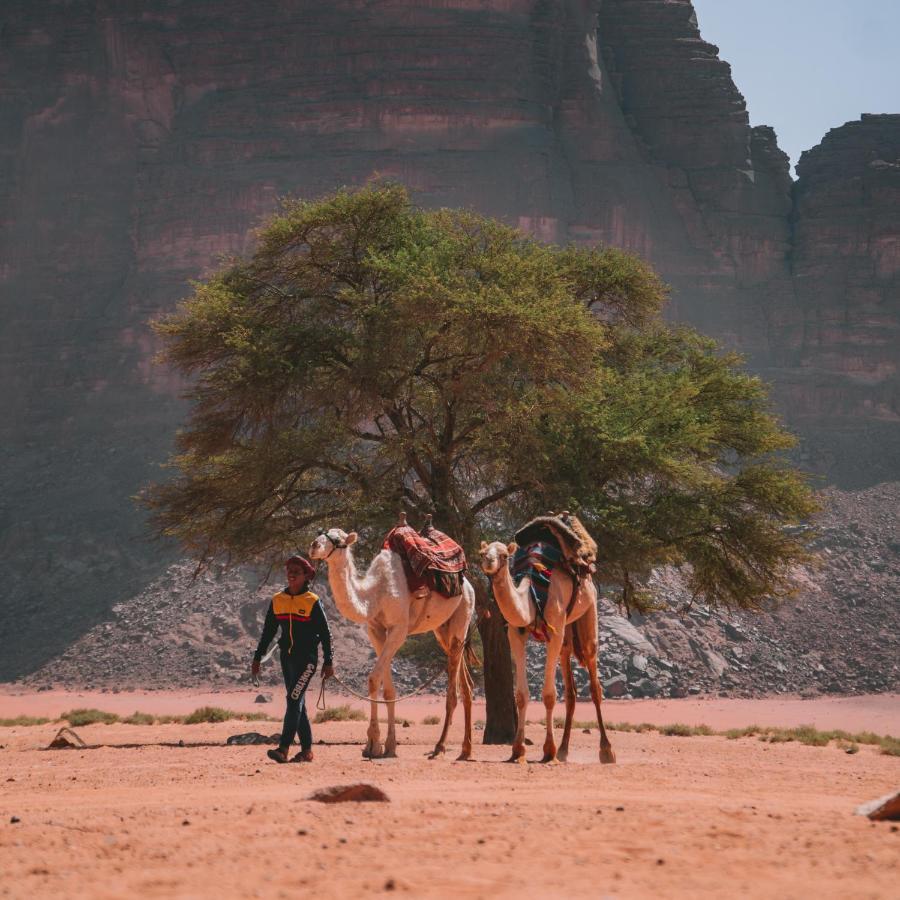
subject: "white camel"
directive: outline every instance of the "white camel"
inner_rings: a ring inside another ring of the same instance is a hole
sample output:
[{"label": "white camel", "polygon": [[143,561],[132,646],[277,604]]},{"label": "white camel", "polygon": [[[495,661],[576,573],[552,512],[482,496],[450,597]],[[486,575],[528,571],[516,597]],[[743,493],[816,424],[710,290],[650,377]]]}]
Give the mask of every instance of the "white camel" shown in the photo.
[{"label": "white camel", "polygon": [[[591,578],[584,578],[572,603],[573,579],[564,569],[556,568],[551,576],[547,600],[543,615],[549,631],[542,697],[546,712],[546,736],[543,748],[543,762],[566,761],[568,754],[569,742],[576,701],[576,693],[571,661],[572,654],[589,672],[591,696],[595,706],[600,734],[600,760],[604,763],[615,763],[615,756],[603,725],[601,710],[602,690],[598,676],[597,658],[598,640],[597,591]],[[481,569],[490,577],[497,605],[509,626],[507,630],[510,648],[515,667],[518,724],[510,761],[525,762],[524,732],[529,695],[525,663],[525,652],[529,629],[536,623],[537,609],[530,592],[531,579],[525,576],[516,587],[507,562],[517,549],[516,543],[482,542],[480,552]],[[566,717],[562,743],[557,751],[553,731],[553,711],[556,699],[555,672],[558,658],[562,666],[565,687]]]},{"label": "white camel", "polygon": [[[368,679],[368,694],[372,704],[364,757],[396,757],[395,702],[396,694],[391,677],[391,661],[407,636],[432,631],[447,656],[447,687],[445,719],[440,737],[431,756],[442,756],[457,700],[457,685],[461,685],[465,719],[465,733],[459,760],[469,760],[472,755],[472,698],[474,685],[466,663],[466,639],[475,604],[474,588],[465,578],[462,593],[450,598],[425,588],[412,594],[409,590],[400,557],[387,549],[378,552],[364,576],[357,574],[351,550],[358,537],[355,532],[346,533],[335,527],[320,534],[310,545],[309,558],[326,561],[330,586],[338,611],[351,621],[365,624],[377,659]],[[376,700],[381,685],[388,712],[387,739],[382,747]]]}]

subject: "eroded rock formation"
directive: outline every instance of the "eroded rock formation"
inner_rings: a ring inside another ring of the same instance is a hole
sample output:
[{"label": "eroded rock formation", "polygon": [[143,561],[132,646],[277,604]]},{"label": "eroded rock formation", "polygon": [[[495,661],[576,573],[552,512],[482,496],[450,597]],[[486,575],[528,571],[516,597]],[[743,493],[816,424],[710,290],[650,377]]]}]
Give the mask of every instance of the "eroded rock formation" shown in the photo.
[{"label": "eroded rock formation", "polygon": [[[858,466],[860,429],[878,437],[865,445],[884,449],[899,435],[897,390],[898,116],[873,116],[837,129],[801,161],[795,186],[771,128],[750,128],[744,102],[716,48],[702,40],[688,0],[360,0],[245,2],[5,0],[0,17],[0,375],[4,388],[0,409],[0,556],[4,558],[0,678],[34,667],[158,574],[166,551],[148,544],[129,497],[155,476],[183,413],[172,378],[151,363],[154,349],[146,321],[185,295],[187,281],[252,243],[251,229],[286,194],[314,195],[380,175],[404,180],[424,205],[471,205],[552,241],[603,241],[646,255],[674,286],[673,314],[744,350],[753,366],[774,380],[781,409],[809,435],[809,462],[864,482],[898,467],[884,451]],[[50,635],[33,609],[50,603],[56,625]]]}]

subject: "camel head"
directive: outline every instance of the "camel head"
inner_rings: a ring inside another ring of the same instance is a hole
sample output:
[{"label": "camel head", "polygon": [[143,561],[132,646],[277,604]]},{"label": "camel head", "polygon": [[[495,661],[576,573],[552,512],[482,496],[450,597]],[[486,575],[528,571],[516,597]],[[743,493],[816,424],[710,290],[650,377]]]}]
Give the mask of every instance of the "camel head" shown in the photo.
[{"label": "camel head", "polygon": [[482,541],[479,553],[480,559],[480,565],[483,572],[489,576],[495,575],[502,567],[507,565],[508,559],[518,548],[515,541],[505,546],[502,542],[496,541],[489,543]]},{"label": "camel head", "polygon": [[308,555],[310,559],[329,559],[335,550],[344,550],[356,542],[358,536],[356,532],[347,533],[338,528],[332,528],[323,531],[314,539],[309,548]]}]

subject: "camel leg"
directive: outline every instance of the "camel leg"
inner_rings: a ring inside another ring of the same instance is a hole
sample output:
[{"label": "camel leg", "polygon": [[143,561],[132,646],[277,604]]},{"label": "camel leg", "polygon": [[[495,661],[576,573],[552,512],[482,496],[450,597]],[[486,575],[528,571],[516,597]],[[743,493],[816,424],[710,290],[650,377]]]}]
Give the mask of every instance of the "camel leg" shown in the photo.
[{"label": "camel leg", "polygon": [[516,735],[513,743],[511,756],[509,762],[526,763],[524,736],[527,708],[529,697],[525,653],[527,637],[527,632],[521,632],[517,627],[509,626],[507,632],[510,649],[515,671],[516,692],[515,696],[518,719]]},{"label": "camel leg", "polygon": [[461,689],[463,701],[465,725],[464,736],[461,751],[458,757],[458,761],[467,761],[472,759],[472,704],[474,689],[474,682],[470,673],[466,659],[466,651],[463,650],[460,672],[461,678]]},{"label": "camel leg", "polygon": [[463,648],[462,644],[457,637],[449,637],[447,633],[448,629],[446,624],[434,632],[447,657],[447,685],[445,711],[445,716],[441,734],[430,756],[433,759],[443,755],[446,748],[445,744],[455,708],[457,704],[457,696],[459,672]]},{"label": "camel leg", "polygon": [[367,629],[370,641],[377,654],[377,662],[368,679],[368,692],[370,699],[370,721],[367,733],[367,743],[361,754],[366,758],[379,758],[383,755],[378,717],[377,693],[379,682],[375,679],[378,663],[382,656],[385,640],[385,631],[370,624]]},{"label": "camel leg", "polygon": [[557,632],[548,643],[543,689],[543,700],[545,708],[546,733],[544,745],[542,763],[558,763],[557,752],[553,731],[553,713],[556,700],[556,691],[555,676],[557,664],[560,656],[564,635],[565,627],[563,622],[558,628]]},{"label": "camel leg", "polygon": [[393,682],[391,668],[389,664],[384,672],[383,689],[383,699],[387,701],[388,727],[388,731],[383,754],[383,758],[396,758],[395,708],[396,692]]},{"label": "camel leg", "polygon": [[[391,663],[397,651],[406,639],[408,635],[408,627],[405,623],[393,627],[387,633],[382,654],[380,654],[374,671],[378,670],[379,680],[375,686],[376,691],[379,681],[383,686],[383,697],[386,702],[388,719],[387,732],[383,755],[386,758],[396,758],[395,695],[391,672]],[[370,677],[370,696],[372,696],[372,681]]]},{"label": "camel leg", "polygon": [[589,672],[591,697],[595,707],[600,735],[600,748],[599,755],[601,763],[610,764],[617,761],[603,724],[601,708],[602,698],[602,688],[599,680],[597,656],[598,646],[598,625],[596,611],[593,616],[589,613],[576,623],[575,627],[580,627],[579,637],[584,648],[584,660]]},{"label": "camel leg", "polygon": [[563,762],[567,761],[571,729],[576,705],[576,692],[571,655],[572,648],[565,642],[560,658],[564,683],[566,708],[565,725],[562,741],[556,757]]}]

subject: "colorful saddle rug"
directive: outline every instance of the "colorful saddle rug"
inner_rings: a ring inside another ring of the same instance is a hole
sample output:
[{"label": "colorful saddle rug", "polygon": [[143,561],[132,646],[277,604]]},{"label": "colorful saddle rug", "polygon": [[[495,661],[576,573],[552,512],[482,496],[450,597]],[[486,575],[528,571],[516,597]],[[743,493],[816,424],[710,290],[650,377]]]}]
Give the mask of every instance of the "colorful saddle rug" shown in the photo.
[{"label": "colorful saddle rug", "polygon": [[530,543],[518,547],[512,560],[512,575],[516,586],[526,577],[530,577],[530,593],[539,613],[531,630],[532,636],[541,641],[548,641],[552,630],[544,618],[544,611],[548,597],[551,577],[555,569],[564,563],[564,557],[558,542],[550,531],[546,529],[541,533],[536,534]]},{"label": "colorful saddle rug", "polygon": [[410,525],[400,525],[391,530],[384,539],[382,547],[400,555],[410,591],[414,593],[422,587],[427,587],[449,598],[462,593],[463,574],[466,568],[466,558],[462,547],[450,537],[431,526],[424,528],[420,534]]}]

